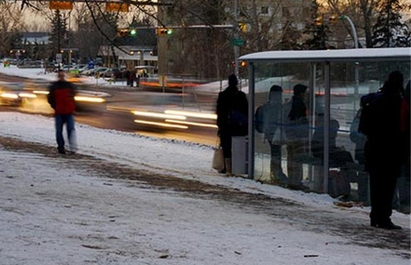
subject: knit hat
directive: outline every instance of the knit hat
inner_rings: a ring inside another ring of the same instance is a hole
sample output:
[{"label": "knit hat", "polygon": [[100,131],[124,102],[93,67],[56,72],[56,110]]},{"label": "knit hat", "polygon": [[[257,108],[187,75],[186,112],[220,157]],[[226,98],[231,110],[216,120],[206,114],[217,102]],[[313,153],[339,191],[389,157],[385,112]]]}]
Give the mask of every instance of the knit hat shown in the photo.
[{"label": "knit hat", "polygon": [[238,82],[238,80],[236,76],[237,75],[231,74],[228,79],[228,82],[229,86],[237,86]]},{"label": "knit hat", "polygon": [[269,100],[272,101],[276,99],[280,100],[280,102],[282,98],[281,98],[282,96],[281,91],[282,93],[282,89],[281,87],[277,85],[273,85],[270,89],[269,96]]},{"label": "knit hat", "polygon": [[381,89],[383,92],[384,93],[392,93],[403,92],[404,86],[403,88],[404,77],[403,79],[403,74],[399,71],[396,70],[396,71],[391,72],[388,76],[388,78]]},{"label": "knit hat", "polygon": [[294,95],[296,95],[296,96],[301,94],[305,92],[306,92],[306,91],[308,87],[302,84],[296,84],[293,89]]},{"label": "knit hat", "polygon": [[277,85],[273,85],[270,89],[270,92],[282,92],[282,88],[281,87]]}]

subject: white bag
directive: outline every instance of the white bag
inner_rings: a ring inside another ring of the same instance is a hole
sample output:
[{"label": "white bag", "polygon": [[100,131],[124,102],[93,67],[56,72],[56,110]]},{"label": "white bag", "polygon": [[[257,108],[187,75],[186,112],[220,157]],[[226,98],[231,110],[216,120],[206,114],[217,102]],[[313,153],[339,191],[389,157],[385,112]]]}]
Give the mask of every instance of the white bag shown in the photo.
[{"label": "white bag", "polygon": [[224,168],[225,163],[224,158],[223,149],[220,147],[216,147],[214,150],[214,152],[212,162],[212,168],[218,171],[222,171]]}]

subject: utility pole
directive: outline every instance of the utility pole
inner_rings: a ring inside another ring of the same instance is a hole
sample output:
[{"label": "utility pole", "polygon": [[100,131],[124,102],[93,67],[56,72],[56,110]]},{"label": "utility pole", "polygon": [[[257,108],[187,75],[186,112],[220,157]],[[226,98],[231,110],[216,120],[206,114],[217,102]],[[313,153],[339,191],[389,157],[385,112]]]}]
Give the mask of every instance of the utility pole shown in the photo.
[{"label": "utility pole", "polygon": [[58,10],[56,11],[57,15],[57,50],[58,48],[56,55],[56,61],[58,65],[58,70],[60,70],[60,65],[62,62],[61,45],[61,25],[60,10]]},{"label": "utility pole", "polygon": [[[234,0],[234,24],[233,28],[234,34],[234,39],[238,39],[239,34],[238,33],[239,30],[238,25],[238,0]],[[235,70],[235,74],[239,79],[239,47],[238,45],[234,45],[234,58]]]}]

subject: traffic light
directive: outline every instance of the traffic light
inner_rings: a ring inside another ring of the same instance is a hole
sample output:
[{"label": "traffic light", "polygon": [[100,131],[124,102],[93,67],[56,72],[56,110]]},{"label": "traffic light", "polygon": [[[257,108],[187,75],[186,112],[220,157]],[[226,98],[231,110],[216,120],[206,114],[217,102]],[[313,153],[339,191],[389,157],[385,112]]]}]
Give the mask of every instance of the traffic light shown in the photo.
[{"label": "traffic light", "polygon": [[241,67],[245,67],[247,65],[246,61],[241,61],[240,64]]},{"label": "traffic light", "polygon": [[331,15],[329,18],[329,22],[335,24],[338,20],[339,19],[338,15],[334,14],[335,15]]},{"label": "traffic light", "polygon": [[137,30],[133,28],[134,29],[130,29],[129,34],[131,36],[136,36],[137,34]]},{"label": "traffic light", "polygon": [[317,26],[321,26],[323,22],[323,16],[321,15],[319,16],[317,16],[313,21],[313,23]]},{"label": "traffic light", "polygon": [[245,32],[247,32],[247,24],[242,22],[240,24],[239,22],[239,27],[240,31]]},{"label": "traffic light", "polygon": [[158,28],[157,31],[157,35],[170,35],[174,32],[173,31],[172,29],[162,28]]},{"label": "traffic light", "polygon": [[121,28],[117,29],[117,36],[120,37],[124,37],[128,36],[135,37],[137,34],[137,30],[133,28]]},{"label": "traffic light", "polygon": [[109,12],[128,12],[129,10],[129,5],[128,3],[118,2],[107,2],[106,5],[106,11]]},{"label": "traffic light", "polygon": [[54,0],[49,2],[49,9],[60,10],[72,10],[73,8],[73,2],[69,1],[58,1]]}]

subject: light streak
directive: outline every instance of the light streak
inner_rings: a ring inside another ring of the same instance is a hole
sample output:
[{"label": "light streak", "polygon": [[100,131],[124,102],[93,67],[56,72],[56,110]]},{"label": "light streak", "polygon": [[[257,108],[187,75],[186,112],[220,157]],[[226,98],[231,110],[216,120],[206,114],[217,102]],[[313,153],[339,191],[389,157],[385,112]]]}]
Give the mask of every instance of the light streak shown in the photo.
[{"label": "light streak", "polygon": [[135,123],[145,124],[150,125],[154,125],[162,127],[178,128],[183,129],[188,129],[188,126],[178,125],[168,123],[154,122],[142,120],[134,120]]},{"label": "light streak", "polygon": [[13,99],[18,99],[18,95],[16,94],[11,93],[7,93],[5,92],[4,94],[3,92],[0,96],[4,98]]},{"label": "light streak", "polygon": [[77,101],[86,102],[90,102],[101,103],[105,102],[105,99],[97,97],[93,97],[79,96],[75,96],[75,100]]},{"label": "light streak", "polygon": [[141,116],[158,118],[171,119],[186,120],[186,117],[184,116],[178,115],[174,115],[159,113],[143,111],[131,111],[134,115]]},{"label": "light streak", "polygon": [[36,98],[38,97],[34,94],[30,93],[19,93],[18,96],[22,98]]},{"label": "light streak", "polygon": [[40,90],[34,90],[33,93],[36,94],[42,94],[46,95],[50,93],[48,91]]},{"label": "light streak", "polygon": [[218,128],[217,125],[213,124],[200,123],[194,122],[183,121],[173,120],[166,119],[166,122],[175,123],[190,125],[202,127],[217,128]]},{"label": "light streak", "polygon": [[183,115],[189,117],[202,118],[207,119],[211,119],[216,120],[218,115],[210,113],[192,112],[176,110],[165,110],[164,113],[168,114]]}]

